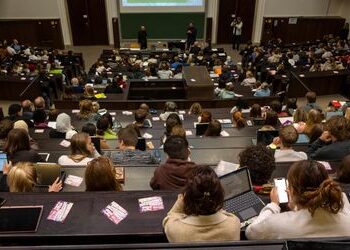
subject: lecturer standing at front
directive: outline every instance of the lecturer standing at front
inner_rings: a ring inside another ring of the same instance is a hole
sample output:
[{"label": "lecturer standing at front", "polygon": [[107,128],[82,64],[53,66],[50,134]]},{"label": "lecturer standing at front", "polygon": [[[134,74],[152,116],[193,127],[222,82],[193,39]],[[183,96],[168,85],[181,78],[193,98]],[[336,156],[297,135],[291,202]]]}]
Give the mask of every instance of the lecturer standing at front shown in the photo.
[{"label": "lecturer standing at front", "polygon": [[143,49],[147,49],[147,33],[146,28],[145,26],[141,26],[140,30],[138,32],[138,43],[140,44],[140,48]]},{"label": "lecturer standing at front", "polygon": [[233,47],[234,51],[236,48],[238,52],[239,48],[241,40],[242,31],[243,23],[240,17],[235,18],[233,15],[233,21],[231,22],[231,26],[233,29]]},{"label": "lecturer standing at front", "polygon": [[193,23],[191,23],[193,22],[189,23],[189,25],[187,29],[187,37],[186,46],[188,47],[185,47],[189,50],[192,45],[193,45],[196,40],[197,34],[197,29],[195,28]]}]

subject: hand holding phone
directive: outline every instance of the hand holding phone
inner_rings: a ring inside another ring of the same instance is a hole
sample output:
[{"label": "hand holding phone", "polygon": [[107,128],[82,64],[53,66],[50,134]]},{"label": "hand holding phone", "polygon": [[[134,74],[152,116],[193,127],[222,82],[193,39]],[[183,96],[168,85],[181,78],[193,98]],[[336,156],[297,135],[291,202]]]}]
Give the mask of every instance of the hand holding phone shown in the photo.
[{"label": "hand holding phone", "polygon": [[288,200],[288,195],[286,189],[287,191],[287,183],[285,178],[275,178],[274,181],[275,187],[277,192],[278,198],[279,203],[288,203],[289,199]]}]

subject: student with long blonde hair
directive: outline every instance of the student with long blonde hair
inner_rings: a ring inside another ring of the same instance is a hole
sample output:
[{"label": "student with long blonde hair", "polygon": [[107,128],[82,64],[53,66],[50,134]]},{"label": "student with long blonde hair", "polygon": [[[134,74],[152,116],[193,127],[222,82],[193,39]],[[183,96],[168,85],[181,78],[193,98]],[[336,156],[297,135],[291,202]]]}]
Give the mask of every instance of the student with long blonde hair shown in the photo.
[{"label": "student with long blonde hair", "polygon": [[[28,162],[20,162],[15,165],[16,166],[11,167],[7,175],[7,182],[9,189],[10,192],[33,192],[33,190],[36,184],[37,178],[37,174],[33,164]],[[49,186],[48,192],[59,192],[62,188],[62,182],[57,178],[53,184]]]},{"label": "student with long blonde hair", "polygon": [[99,154],[94,147],[93,142],[92,144],[91,139],[88,134],[84,133],[76,133],[71,139],[71,144],[70,146],[71,150],[71,154],[69,155],[62,155],[58,160],[58,164],[63,165],[84,166],[95,157],[99,157],[100,155]]}]

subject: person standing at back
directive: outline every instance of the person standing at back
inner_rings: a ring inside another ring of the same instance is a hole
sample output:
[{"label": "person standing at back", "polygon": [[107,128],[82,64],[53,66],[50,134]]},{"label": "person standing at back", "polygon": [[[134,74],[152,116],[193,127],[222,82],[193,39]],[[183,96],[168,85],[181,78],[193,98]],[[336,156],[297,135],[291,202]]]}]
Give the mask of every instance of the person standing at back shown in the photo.
[{"label": "person standing at back", "polygon": [[147,49],[147,33],[146,28],[145,26],[141,26],[139,31],[138,32],[138,43],[140,44],[140,48],[143,49]]},{"label": "person standing at back", "polygon": [[193,23],[191,23],[193,22],[189,23],[189,25],[187,29],[187,38],[186,45],[187,49],[191,49],[190,48],[194,43],[196,41],[197,33],[197,29],[195,28]]},{"label": "person standing at back", "polygon": [[238,52],[239,49],[240,43],[241,42],[241,38],[243,23],[241,19],[241,17],[237,17],[237,20],[235,17],[231,24],[231,26],[233,29],[233,44],[232,48],[235,50],[236,48]]}]

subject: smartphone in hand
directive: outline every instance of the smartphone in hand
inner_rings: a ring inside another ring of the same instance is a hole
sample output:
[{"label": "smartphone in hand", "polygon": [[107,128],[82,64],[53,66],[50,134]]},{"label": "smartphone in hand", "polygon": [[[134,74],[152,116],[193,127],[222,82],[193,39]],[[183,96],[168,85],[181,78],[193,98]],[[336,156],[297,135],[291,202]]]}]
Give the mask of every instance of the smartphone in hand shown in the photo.
[{"label": "smartphone in hand", "polygon": [[287,191],[287,182],[285,178],[275,178],[274,180],[274,184],[277,189],[279,201],[281,203],[288,203],[289,199],[288,196],[286,189]]}]

